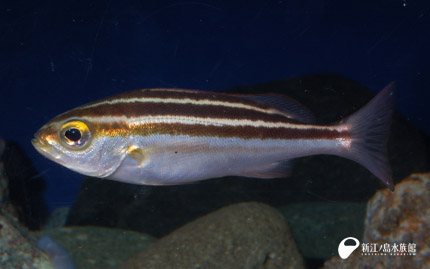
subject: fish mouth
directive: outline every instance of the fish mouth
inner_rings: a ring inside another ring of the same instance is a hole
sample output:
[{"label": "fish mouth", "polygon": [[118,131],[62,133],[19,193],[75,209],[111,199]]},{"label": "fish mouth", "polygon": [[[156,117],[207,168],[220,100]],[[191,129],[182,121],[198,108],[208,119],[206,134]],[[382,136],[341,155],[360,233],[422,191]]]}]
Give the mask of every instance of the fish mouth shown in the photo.
[{"label": "fish mouth", "polygon": [[34,137],[31,141],[31,142],[33,146],[38,152],[46,157],[48,157],[48,146],[40,140],[35,138]]},{"label": "fish mouth", "polygon": [[47,146],[42,142],[38,139],[34,138],[31,141],[32,144],[37,151],[42,154],[47,151]]},{"label": "fish mouth", "polygon": [[32,139],[31,142],[33,146],[40,154],[49,159],[56,162],[60,162],[60,155],[57,151],[53,146],[46,143],[47,142],[39,138],[37,138],[37,134],[36,133],[35,138]]}]

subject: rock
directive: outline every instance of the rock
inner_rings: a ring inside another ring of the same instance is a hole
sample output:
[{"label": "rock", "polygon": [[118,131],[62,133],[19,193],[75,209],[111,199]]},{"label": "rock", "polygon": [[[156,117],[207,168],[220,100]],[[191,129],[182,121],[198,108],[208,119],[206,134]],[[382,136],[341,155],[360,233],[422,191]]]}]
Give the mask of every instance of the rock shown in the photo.
[{"label": "rock", "polygon": [[[246,201],[270,201],[270,196],[273,192],[274,184],[279,184],[283,180],[253,179],[236,177],[207,180],[192,184],[169,186],[149,186],[128,184],[104,179],[92,178],[85,179],[80,187],[76,201],[71,210],[66,226],[82,226],[89,225],[96,226],[113,227],[150,234],[156,237],[162,237],[180,227],[199,217],[219,209],[230,204]],[[281,191],[288,198],[290,190],[286,188]]]},{"label": "rock", "polygon": [[[338,257],[334,257],[325,263],[325,268],[430,268],[430,173],[425,174],[414,174],[405,179],[395,186],[395,193],[385,190],[378,191],[368,203],[365,224],[364,236],[361,242],[363,244],[350,257],[344,260]],[[378,254],[370,256],[364,254],[373,254],[368,251],[363,251],[367,243],[372,244],[377,244]],[[386,243],[389,251],[379,250],[380,246],[384,247]],[[402,252],[400,249],[400,244],[405,244],[406,249]],[[415,244],[415,251],[409,248],[410,244]],[[395,243],[399,251],[392,251]]]},{"label": "rock", "polygon": [[16,217],[18,216],[16,211],[11,203],[10,199],[9,188],[9,180],[7,176],[6,177],[6,172],[4,167],[3,156],[6,145],[6,142],[2,139],[0,139],[0,210],[1,214],[8,215]]},{"label": "rock", "polygon": [[25,235],[21,232],[24,228],[22,227],[18,228],[19,224],[12,220],[11,220],[4,216],[0,215],[0,268],[6,269],[27,268],[53,269],[51,262],[46,254],[36,248],[34,239],[28,233]]},{"label": "rock", "polygon": [[6,144],[6,142],[2,139],[0,139],[0,158],[1,158],[5,150]]},{"label": "rock", "polygon": [[38,237],[48,236],[66,250],[77,268],[95,269],[102,268],[118,268],[119,265],[146,248],[147,245],[156,239],[149,236],[135,232],[122,230],[88,226],[86,227],[65,227],[42,231],[37,233]]},{"label": "rock", "polygon": [[307,203],[293,204],[278,208],[287,220],[290,227],[298,247],[304,258],[309,259],[326,260],[337,253],[338,244],[343,239],[350,236],[361,238],[364,230],[363,221],[366,210],[366,204],[362,203],[317,202],[311,202]]},{"label": "rock", "polygon": [[[3,153],[2,150],[4,150],[4,145],[5,145],[4,141],[0,139],[0,215],[7,219],[7,220],[11,221],[15,223],[18,223],[19,214],[12,203],[10,199],[9,190],[9,179],[6,174],[6,172],[4,168],[4,164],[1,158]],[[22,225],[17,225],[16,227],[20,229],[21,229]]]},{"label": "rock", "polygon": [[304,268],[302,259],[297,249],[286,221],[278,211],[264,204],[252,202],[232,205],[221,209],[198,219],[178,229],[172,233],[164,237],[124,264],[121,268]]},{"label": "rock", "polygon": [[70,207],[58,207],[50,214],[46,222],[43,226],[43,230],[47,230],[55,228],[57,228],[65,226],[66,221],[70,211]]},{"label": "rock", "polygon": [[7,188],[8,196],[8,204],[13,207],[18,216],[19,221],[32,230],[38,230],[44,222],[48,214],[47,208],[43,198],[43,194],[45,183],[31,162],[29,158],[18,144],[13,142],[0,140],[0,163],[3,163],[4,171],[8,178]]},{"label": "rock", "polygon": [[54,268],[49,258],[46,254],[36,247],[36,237],[25,227],[18,220],[20,216],[10,199],[9,190],[10,181],[6,174],[6,172],[4,168],[3,155],[6,145],[4,141],[0,139],[0,268],[5,269],[25,268],[44,269]]},{"label": "rock", "polygon": [[12,205],[10,201],[9,192],[8,185],[9,187],[9,182],[8,178],[5,173],[4,169],[4,165],[2,161],[0,161],[0,212],[4,214],[11,215],[17,217],[17,213]]}]

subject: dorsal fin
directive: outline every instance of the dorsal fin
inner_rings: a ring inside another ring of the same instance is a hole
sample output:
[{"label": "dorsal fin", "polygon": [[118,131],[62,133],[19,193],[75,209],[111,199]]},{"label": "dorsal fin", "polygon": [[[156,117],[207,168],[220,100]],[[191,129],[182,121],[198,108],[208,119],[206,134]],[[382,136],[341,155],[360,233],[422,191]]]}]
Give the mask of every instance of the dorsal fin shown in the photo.
[{"label": "dorsal fin", "polygon": [[315,123],[315,119],[312,113],[304,106],[294,99],[278,94],[266,94],[262,95],[256,94],[258,95],[238,95],[241,97],[249,99],[260,103],[269,105],[280,112],[287,117],[302,123],[312,124]]}]

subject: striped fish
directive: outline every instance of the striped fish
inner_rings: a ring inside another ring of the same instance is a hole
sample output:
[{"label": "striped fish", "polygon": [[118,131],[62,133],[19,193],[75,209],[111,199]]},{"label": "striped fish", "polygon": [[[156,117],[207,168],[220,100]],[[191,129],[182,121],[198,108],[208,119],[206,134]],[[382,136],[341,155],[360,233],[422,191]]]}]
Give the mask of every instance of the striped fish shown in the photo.
[{"label": "striped fish", "polygon": [[393,184],[390,168],[386,155],[386,148],[394,102],[396,85],[393,81],[362,109],[340,122],[329,125],[316,125],[310,112],[295,100],[279,95],[233,95],[224,93],[177,89],[147,89],[128,92],[85,105],[59,115],[46,124],[36,133],[32,143],[39,152],[49,159],[79,173],[86,175],[136,184],[161,185],[180,184],[226,176],[238,176],[264,178],[276,178],[288,175],[291,165],[289,160],[299,157],[318,154],[337,155],[357,162],[369,170],[393,191]]}]

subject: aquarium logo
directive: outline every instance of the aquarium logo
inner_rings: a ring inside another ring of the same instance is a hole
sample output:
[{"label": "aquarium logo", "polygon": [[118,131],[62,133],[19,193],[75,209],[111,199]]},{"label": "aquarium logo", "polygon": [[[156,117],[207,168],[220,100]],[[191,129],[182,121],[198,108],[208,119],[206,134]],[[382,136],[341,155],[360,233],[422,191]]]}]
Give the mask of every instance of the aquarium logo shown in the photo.
[{"label": "aquarium logo", "polygon": [[[338,247],[338,251],[339,255],[342,259],[347,259],[352,253],[352,252],[358,248],[360,244],[359,240],[353,237],[347,237],[341,241]],[[355,245],[345,245],[346,241],[349,241],[347,240],[354,241],[355,243]]]},{"label": "aquarium logo", "polygon": [[[362,256],[416,256],[417,251],[415,243],[383,243],[385,244],[377,243],[362,243]],[[353,237],[347,237],[341,241],[338,247],[338,251],[339,255],[342,259],[347,259],[360,245],[359,240]],[[348,241],[354,241],[355,245],[348,244],[344,244]]]},{"label": "aquarium logo", "polygon": [[362,243],[362,255],[367,256],[416,256],[416,252],[417,252],[415,243],[391,243],[393,244],[387,243],[382,244],[374,243]]}]

